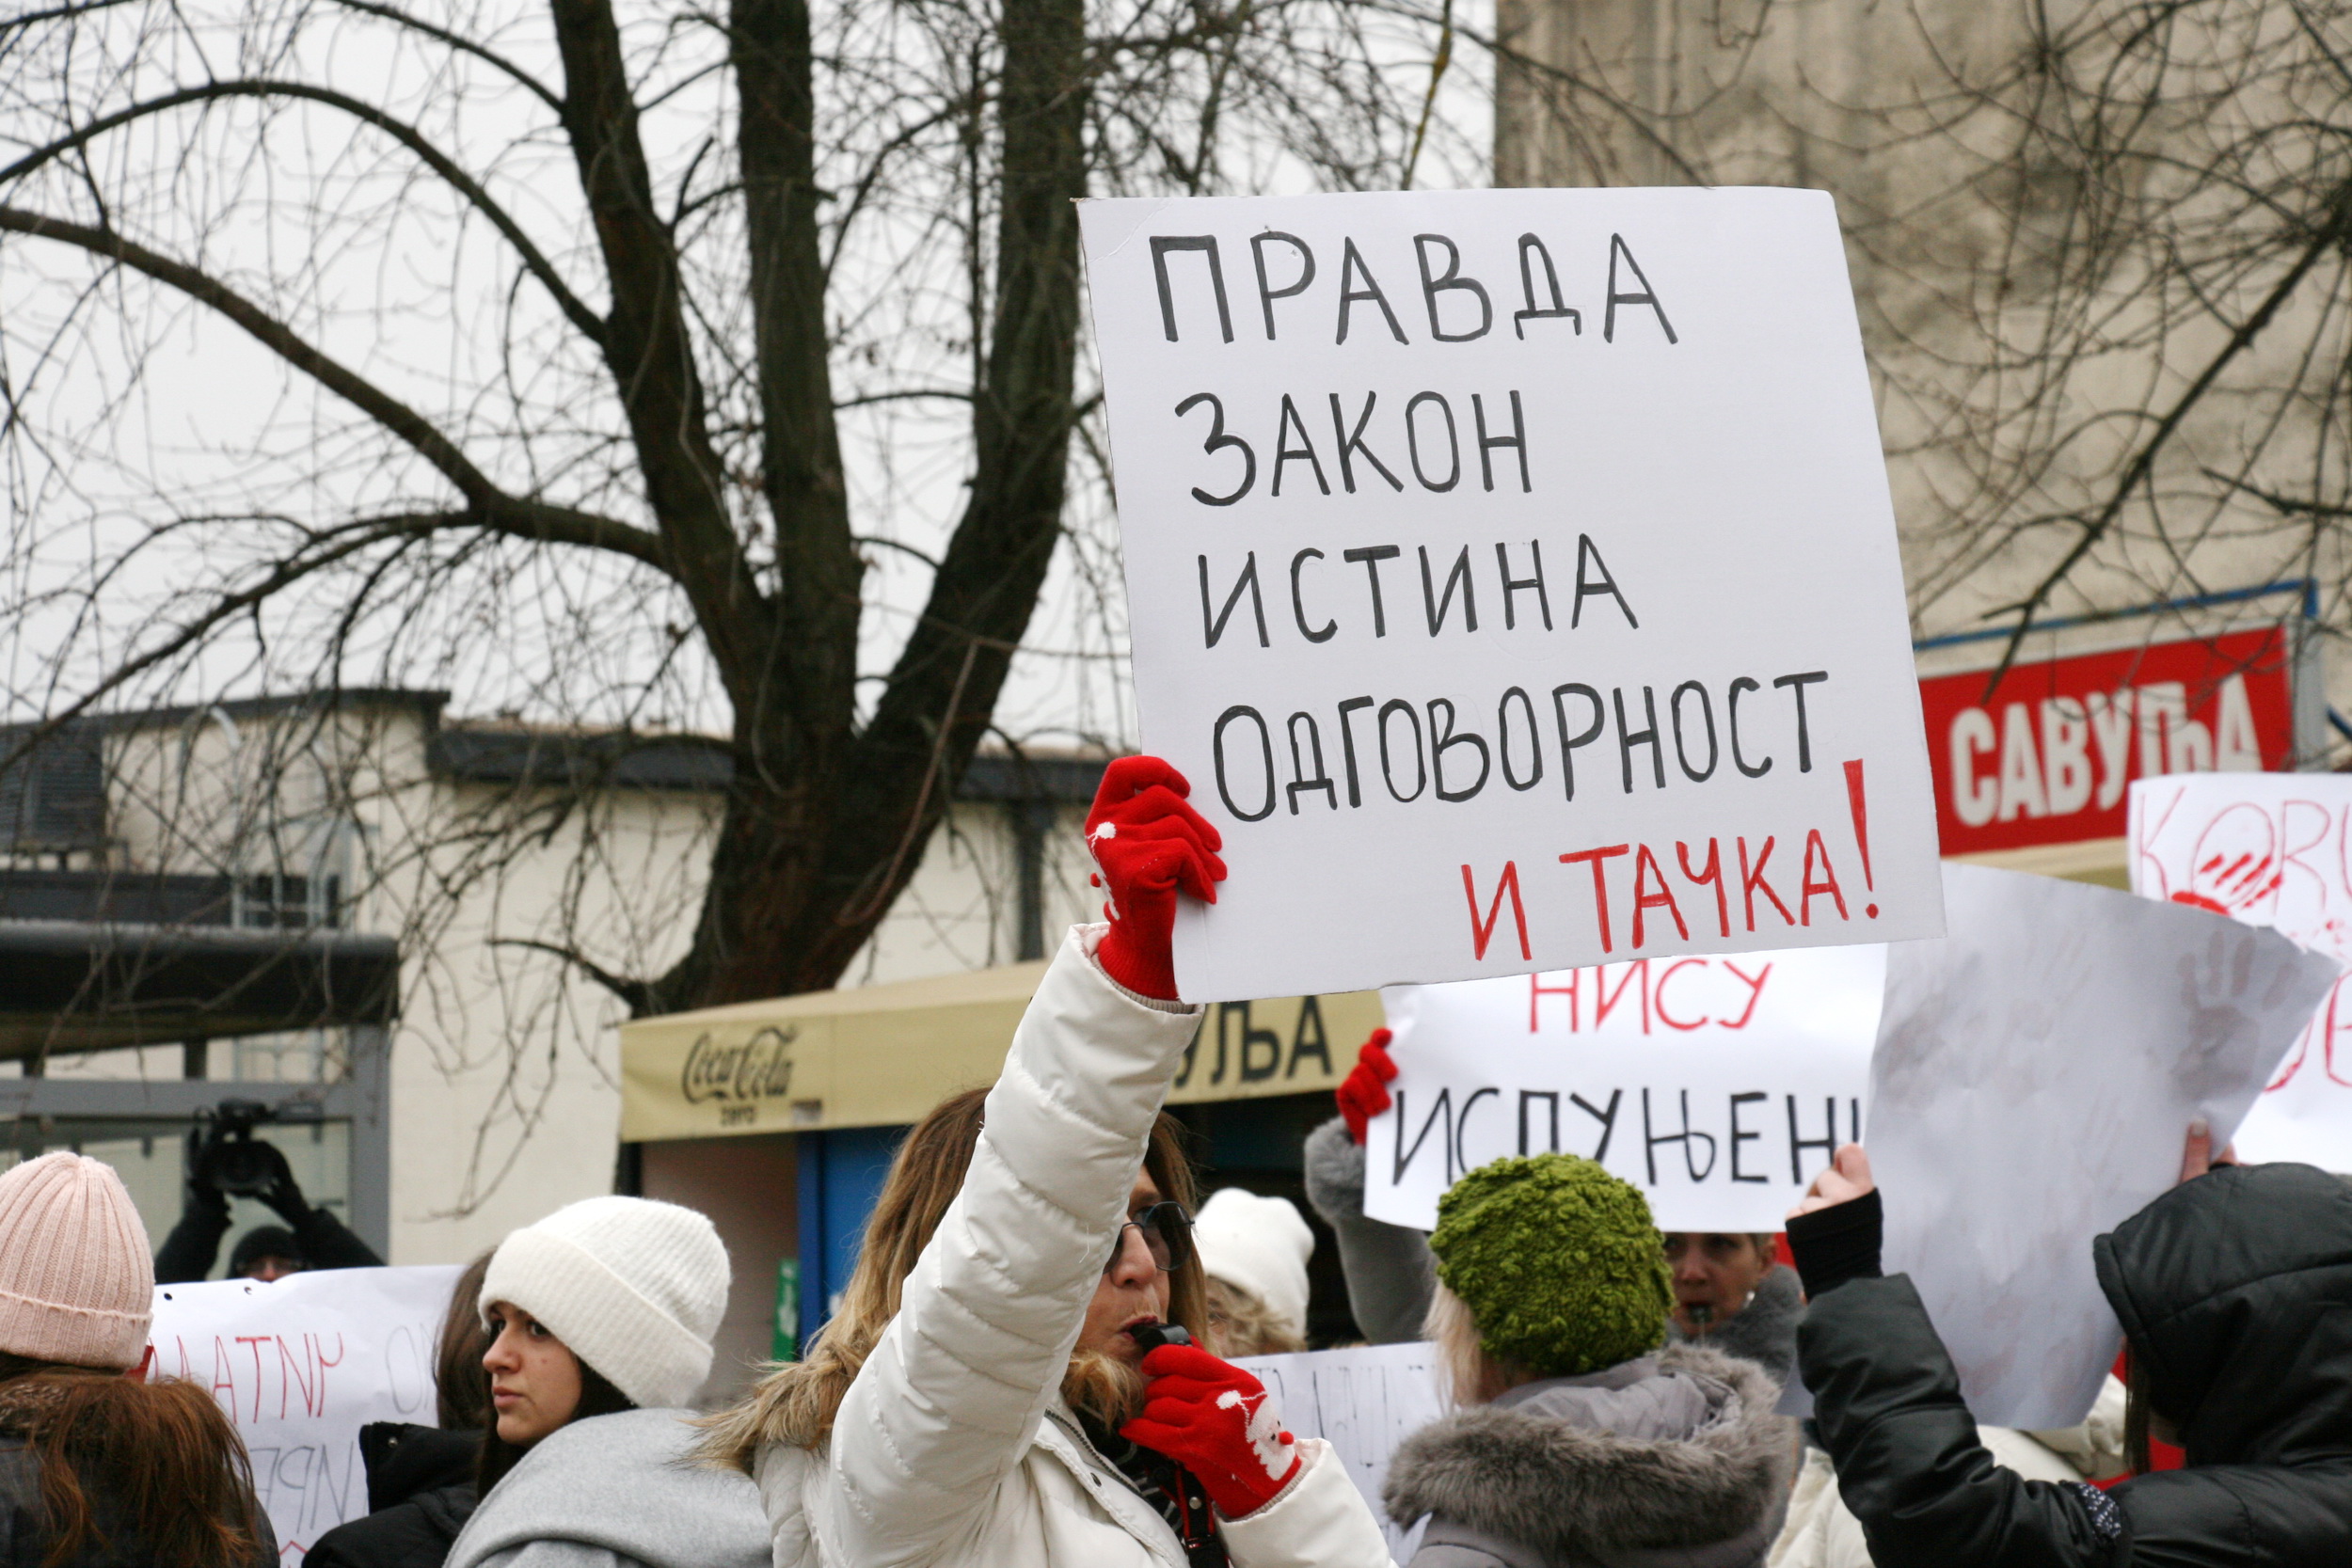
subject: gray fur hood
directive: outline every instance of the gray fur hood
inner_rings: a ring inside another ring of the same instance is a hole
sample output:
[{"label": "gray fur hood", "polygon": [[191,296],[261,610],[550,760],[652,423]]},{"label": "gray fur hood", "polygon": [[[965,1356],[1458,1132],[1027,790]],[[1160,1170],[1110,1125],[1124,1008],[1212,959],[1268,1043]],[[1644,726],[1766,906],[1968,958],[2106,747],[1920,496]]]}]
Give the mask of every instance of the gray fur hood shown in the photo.
[{"label": "gray fur hood", "polygon": [[1435,1514],[1429,1537],[1509,1543],[1550,1564],[1641,1563],[1654,1567],[1730,1568],[1761,1561],[1785,1514],[1797,1451],[1794,1423],[1772,1414],[1779,1387],[1754,1364],[1698,1346],[1677,1345],[1602,1373],[1522,1386],[1493,1404],[1459,1411],[1422,1429],[1398,1449],[1387,1475],[1383,1497],[1390,1515],[1403,1526]]}]

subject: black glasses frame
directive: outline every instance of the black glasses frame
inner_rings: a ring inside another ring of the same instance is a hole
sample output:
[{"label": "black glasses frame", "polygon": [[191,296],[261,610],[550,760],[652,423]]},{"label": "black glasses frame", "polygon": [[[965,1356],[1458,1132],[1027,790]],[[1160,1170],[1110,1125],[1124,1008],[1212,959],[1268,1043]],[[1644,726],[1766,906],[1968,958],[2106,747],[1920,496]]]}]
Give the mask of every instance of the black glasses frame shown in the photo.
[{"label": "black glasses frame", "polygon": [[1151,1206],[1118,1228],[1103,1269],[1105,1275],[1115,1268],[1124,1248],[1125,1231],[1130,1228],[1139,1229],[1156,1268],[1163,1273],[1173,1273],[1185,1267],[1192,1259],[1191,1217],[1179,1202],[1164,1201]]}]

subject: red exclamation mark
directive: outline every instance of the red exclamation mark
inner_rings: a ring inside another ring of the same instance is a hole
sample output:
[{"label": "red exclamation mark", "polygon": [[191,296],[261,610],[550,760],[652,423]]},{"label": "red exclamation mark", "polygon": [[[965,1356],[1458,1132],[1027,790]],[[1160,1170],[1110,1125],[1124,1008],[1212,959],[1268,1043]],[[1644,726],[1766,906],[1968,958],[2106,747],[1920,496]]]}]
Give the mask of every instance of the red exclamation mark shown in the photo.
[{"label": "red exclamation mark", "polygon": [[[1855,759],[1844,762],[1851,815],[1867,887],[1874,891],[1867,822],[1867,813],[1863,760]],[[1866,907],[1866,915],[1874,919],[1879,917],[1879,906],[1873,901]]]}]

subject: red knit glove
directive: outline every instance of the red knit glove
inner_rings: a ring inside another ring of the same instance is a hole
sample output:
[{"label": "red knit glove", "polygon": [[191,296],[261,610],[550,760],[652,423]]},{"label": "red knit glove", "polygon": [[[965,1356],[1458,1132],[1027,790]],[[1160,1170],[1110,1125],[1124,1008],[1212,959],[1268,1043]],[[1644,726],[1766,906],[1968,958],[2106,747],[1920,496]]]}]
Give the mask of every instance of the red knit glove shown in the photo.
[{"label": "red knit glove", "polygon": [[1389,1110],[1392,1099],[1386,1085],[1399,1071],[1386,1049],[1393,1035],[1386,1027],[1375,1030],[1359,1051],[1358,1061],[1334,1095],[1354,1143],[1365,1143],[1369,1119]]},{"label": "red knit glove", "polygon": [[1277,1406],[1255,1376],[1193,1345],[1162,1345],[1146,1354],[1140,1367],[1149,1379],[1143,1414],[1120,1430],[1131,1441],[1175,1460],[1199,1479],[1217,1511],[1230,1520],[1247,1517],[1273,1499],[1295,1475],[1301,1462],[1292,1433],[1282,1430]]},{"label": "red knit glove", "polygon": [[1172,966],[1172,930],[1179,889],[1209,904],[1216,901],[1215,882],[1226,877],[1218,831],[1184,801],[1190,787],[1184,776],[1160,758],[1135,756],[1114,760],[1106,769],[1086,825],[1088,844],[1100,870],[1090,880],[1109,894],[1104,912],[1112,927],[1097,948],[1097,960],[1111,978],[1137,994],[1164,1000],[1178,999]]}]

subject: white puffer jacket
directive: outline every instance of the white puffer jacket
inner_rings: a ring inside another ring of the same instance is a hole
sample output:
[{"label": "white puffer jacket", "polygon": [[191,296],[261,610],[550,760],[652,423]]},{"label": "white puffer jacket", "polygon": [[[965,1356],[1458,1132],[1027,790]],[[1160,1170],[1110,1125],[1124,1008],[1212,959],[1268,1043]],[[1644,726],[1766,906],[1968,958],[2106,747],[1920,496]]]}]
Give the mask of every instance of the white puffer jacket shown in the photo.
[{"label": "white puffer jacket", "polygon": [[[1165,1520],[1086,1439],[1059,1398],[1059,1386],[1141,1161],[1150,1130],[1199,1018],[1198,1008],[1151,1004],[1113,984],[1092,959],[1100,926],[1073,927],[1028,1006],[985,1109],[985,1122],[963,1185],[905,1284],[901,1307],[844,1399],[829,1443],[813,1452],[774,1443],[761,1447],[754,1468],[782,1568],[1185,1568],[1182,1545]],[[1307,1439],[1300,1475],[1265,1509],[1221,1528],[1234,1568],[1387,1568],[1391,1560],[1373,1514],[1327,1448]]]}]

